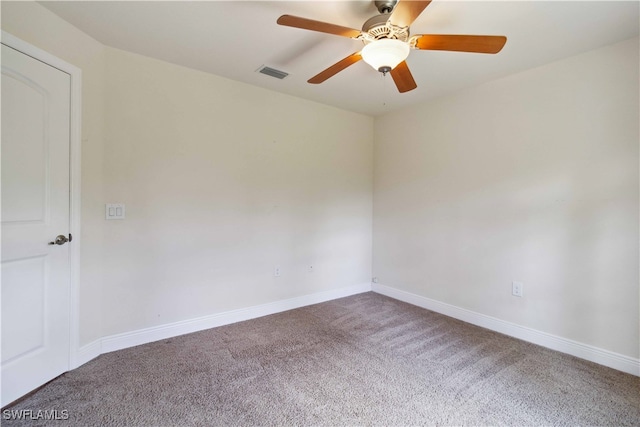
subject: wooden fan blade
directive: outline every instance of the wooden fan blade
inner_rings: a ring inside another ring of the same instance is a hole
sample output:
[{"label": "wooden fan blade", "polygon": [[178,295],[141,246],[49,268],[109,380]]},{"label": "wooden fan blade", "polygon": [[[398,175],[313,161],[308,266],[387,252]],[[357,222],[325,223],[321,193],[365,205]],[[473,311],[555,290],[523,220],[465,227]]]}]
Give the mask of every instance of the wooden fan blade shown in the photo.
[{"label": "wooden fan blade", "polygon": [[357,52],[352,54],[326,69],[315,76],[308,80],[308,83],[314,84],[318,84],[323,82],[334,75],[348,67],[354,64],[362,59],[361,52]]},{"label": "wooden fan blade", "polygon": [[431,2],[431,0],[399,0],[394,9],[389,20],[394,25],[402,27],[409,27],[422,12]]},{"label": "wooden fan blade", "polygon": [[499,52],[503,47],[508,39],[504,36],[490,36],[468,35],[417,35],[415,47],[422,50],[435,50],[456,51],[494,54]]},{"label": "wooden fan blade", "polygon": [[288,15],[283,15],[276,21],[280,25],[304,29],[341,36],[352,38],[360,37],[361,31],[350,28],[337,25],[309,19]]},{"label": "wooden fan blade", "polygon": [[391,75],[400,93],[405,93],[418,87],[407,65],[405,60],[398,65],[391,71]]}]

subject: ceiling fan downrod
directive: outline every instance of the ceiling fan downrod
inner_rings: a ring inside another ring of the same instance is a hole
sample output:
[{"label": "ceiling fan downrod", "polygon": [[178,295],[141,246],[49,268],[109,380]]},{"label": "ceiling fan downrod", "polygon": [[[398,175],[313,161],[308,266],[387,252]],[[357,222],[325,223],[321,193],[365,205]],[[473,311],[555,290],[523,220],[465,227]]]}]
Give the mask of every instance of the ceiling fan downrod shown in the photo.
[{"label": "ceiling fan downrod", "polygon": [[397,2],[397,0],[375,0],[374,3],[380,14],[390,14],[393,10]]}]

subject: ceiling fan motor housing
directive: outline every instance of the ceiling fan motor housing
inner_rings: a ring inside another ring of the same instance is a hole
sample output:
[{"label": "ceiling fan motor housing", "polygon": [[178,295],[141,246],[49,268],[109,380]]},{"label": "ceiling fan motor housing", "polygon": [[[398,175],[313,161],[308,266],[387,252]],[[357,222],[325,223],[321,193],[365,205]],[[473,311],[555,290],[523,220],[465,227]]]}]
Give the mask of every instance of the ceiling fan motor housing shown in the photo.
[{"label": "ceiling fan motor housing", "polygon": [[377,15],[369,19],[364,23],[362,28],[363,38],[368,42],[383,39],[397,39],[403,41],[407,41],[409,37],[409,27],[401,27],[395,26],[388,22],[389,18],[389,14],[380,14],[382,15]]}]

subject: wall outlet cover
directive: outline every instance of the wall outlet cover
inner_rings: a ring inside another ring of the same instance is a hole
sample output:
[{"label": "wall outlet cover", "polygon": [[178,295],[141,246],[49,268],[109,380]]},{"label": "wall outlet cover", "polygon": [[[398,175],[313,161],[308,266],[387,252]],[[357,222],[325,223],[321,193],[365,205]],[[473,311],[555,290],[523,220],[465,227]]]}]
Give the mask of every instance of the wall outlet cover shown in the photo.
[{"label": "wall outlet cover", "polygon": [[521,282],[513,281],[512,284],[512,295],[519,297],[523,297],[523,290],[524,284]]}]

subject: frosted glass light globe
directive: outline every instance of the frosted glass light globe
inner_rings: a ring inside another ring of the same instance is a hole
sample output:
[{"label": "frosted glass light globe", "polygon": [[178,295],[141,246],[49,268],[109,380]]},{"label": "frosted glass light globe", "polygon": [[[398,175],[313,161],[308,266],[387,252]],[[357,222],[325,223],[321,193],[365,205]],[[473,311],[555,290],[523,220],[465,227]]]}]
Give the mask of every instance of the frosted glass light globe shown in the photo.
[{"label": "frosted glass light globe", "polygon": [[408,43],[394,39],[381,39],[372,42],[366,45],[361,52],[363,60],[376,70],[385,73],[390,71],[407,58],[409,54],[410,50]]}]

